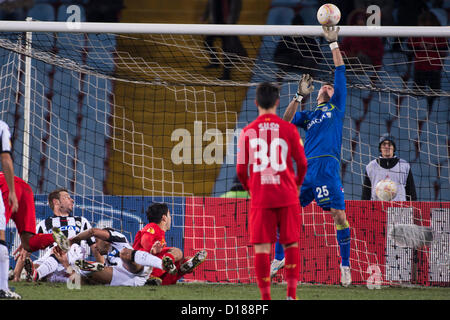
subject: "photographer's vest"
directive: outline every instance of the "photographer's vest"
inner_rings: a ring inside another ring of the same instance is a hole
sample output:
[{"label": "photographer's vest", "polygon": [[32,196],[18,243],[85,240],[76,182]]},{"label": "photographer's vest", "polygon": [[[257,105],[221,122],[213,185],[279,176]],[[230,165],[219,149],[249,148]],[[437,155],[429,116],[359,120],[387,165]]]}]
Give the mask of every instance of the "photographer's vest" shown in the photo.
[{"label": "photographer's vest", "polygon": [[366,171],[369,178],[371,182],[371,200],[379,200],[376,195],[375,188],[377,184],[380,180],[387,179],[394,181],[397,185],[397,195],[391,200],[396,201],[406,201],[406,192],[405,188],[408,176],[410,169],[409,163],[401,159],[399,159],[398,163],[393,167],[389,169],[384,168],[379,165],[376,159],[370,162],[366,167]]}]

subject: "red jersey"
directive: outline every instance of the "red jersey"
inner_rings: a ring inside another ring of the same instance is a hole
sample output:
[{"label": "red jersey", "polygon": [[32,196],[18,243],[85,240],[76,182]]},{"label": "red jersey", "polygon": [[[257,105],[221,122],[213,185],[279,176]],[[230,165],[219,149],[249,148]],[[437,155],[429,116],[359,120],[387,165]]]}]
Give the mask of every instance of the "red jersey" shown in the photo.
[{"label": "red jersey", "polygon": [[[14,179],[15,190],[19,205],[17,212],[13,213],[9,203],[9,190],[4,173],[0,171],[0,189],[2,197],[1,202],[3,202],[4,208],[5,222],[8,223],[9,219],[13,219],[20,234],[27,232],[34,234],[36,233],[36,220],[35,211],[34,196],[31,188],[25,181],[20,178],[15,176]],[[4,213],[1,211],[0,215]]]},{"label": "red jersey", "polygon": [[[307,168],[307,162],[304,152],[303,144],[297,129],[294,125],[283,120],[274,114],[261,115],[254,121],[244,128],[239,139],[237,162],[237,174],[244,188],[249,191],[251,198],[251,208],[276,208],[285,207],[299,203],[299,195],[298,186],[302,184]],[[297,177],[295,173],[292,158],[296,161],[297,168]]]},{"label": "red jersey", "polygon": [[166,245],[165,236],[165,232],[155,223],[148,223],[144,228],[137,232],[133,245],[133,250],[140,250],[145,251],[150,253],[151,248],[156,241],[160,241],[162,246],[165,247]]}]

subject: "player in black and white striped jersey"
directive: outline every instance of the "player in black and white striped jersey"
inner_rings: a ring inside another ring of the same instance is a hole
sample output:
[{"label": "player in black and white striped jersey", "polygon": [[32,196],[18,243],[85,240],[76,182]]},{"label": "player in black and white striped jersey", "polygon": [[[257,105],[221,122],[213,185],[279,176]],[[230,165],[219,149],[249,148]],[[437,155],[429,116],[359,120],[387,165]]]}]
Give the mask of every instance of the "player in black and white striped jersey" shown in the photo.
[{"label": "player in black and white striped jersey", "polygon": [[[78,234],[92,227],[90,223],[86,218],[72,215],[74,205],[74,201],[67,189],[59,188],[50,193],[48,197],[48,203],[54,214],[52,217],[48,217],[37,225],[37,233],[51,234],[54,228],[59,228],[64,235],[68,238],[74,237]],[[64,268],[55,257],[52,250],[54,248],[49,248],[41,258],[32,263],[28,257],[24,262],[28,280],[41,280],[53,273],[53,277],[48,280],[60,281],[65,281],[65,273]],[[92,238],[82,242],[78,250],[81,250],[83,256],[87,257],[96,240]],[[18,262],[16,267],[15,274],[20,274],[18,268],[19,264]]]}]

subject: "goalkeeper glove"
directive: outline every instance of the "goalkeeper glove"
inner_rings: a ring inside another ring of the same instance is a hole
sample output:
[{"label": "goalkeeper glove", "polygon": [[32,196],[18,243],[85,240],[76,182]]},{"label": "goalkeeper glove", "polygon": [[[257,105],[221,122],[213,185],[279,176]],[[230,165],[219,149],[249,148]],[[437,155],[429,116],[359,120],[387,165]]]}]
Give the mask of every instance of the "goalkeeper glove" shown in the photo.
[{"label": "goalkeeper glove", "polygon": [[332,26],[326,27],[328,26],[322,26],[325,38],[329,43],[331,50],[332,50],[339,47],[337,42],[338,38],[338,34],[340,30],[340,27]]},{"label": "goalkeeper glove", "polygon": [[298,87],[296,95],[294,97],[295,100],[300,103],[304,97],[311,93],[314,89],[314,86],[312,85],[313,79],[309,74],[303,74],[301,79],[298,84]]}]

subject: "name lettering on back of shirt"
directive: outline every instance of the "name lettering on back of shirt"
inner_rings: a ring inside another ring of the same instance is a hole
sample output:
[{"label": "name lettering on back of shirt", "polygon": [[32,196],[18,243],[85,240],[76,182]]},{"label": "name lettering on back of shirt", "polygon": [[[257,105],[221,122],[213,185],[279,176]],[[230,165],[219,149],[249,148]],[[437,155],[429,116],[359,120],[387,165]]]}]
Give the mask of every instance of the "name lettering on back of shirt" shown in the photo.
[{"label": "name lettering on back of shirt", "polygon": [[279,131],[279,124],[277,123],[270,122],[266,123],[259,123],[258,125],[258,129],[261,131],[270,130],[275,131]]}]

